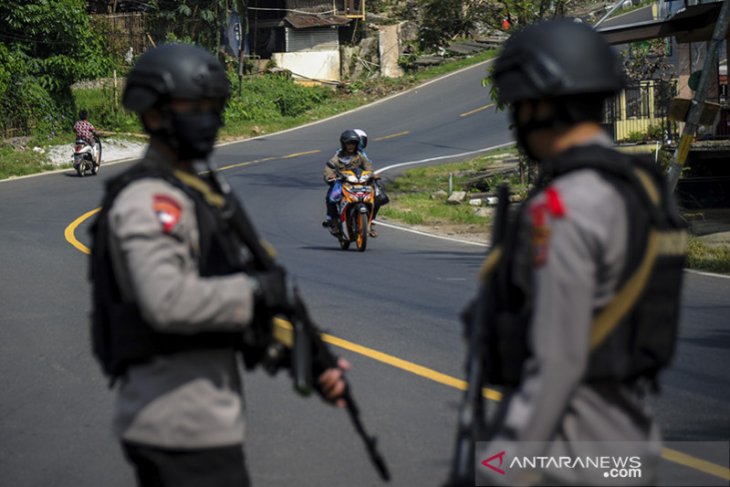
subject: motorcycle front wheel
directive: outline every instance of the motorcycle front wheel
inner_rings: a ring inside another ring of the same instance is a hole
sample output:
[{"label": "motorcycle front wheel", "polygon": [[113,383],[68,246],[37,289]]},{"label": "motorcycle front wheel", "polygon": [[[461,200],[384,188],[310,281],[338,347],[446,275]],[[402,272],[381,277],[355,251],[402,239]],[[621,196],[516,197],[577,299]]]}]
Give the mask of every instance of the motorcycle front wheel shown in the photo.
[{"label": "motorcycle front wheel", "polygon": [[357,250],[362,252],[366,250],[368,234],[368,227],[369,215],[366,213],[359,213],[357,221],[357,234],[356,240]]}]

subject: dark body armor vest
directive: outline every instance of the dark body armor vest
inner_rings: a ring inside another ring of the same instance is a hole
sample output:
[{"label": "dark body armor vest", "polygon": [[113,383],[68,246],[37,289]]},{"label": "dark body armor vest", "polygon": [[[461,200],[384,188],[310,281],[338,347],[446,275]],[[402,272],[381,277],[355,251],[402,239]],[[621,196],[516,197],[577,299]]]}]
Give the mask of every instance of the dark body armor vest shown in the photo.
[{"label": "dark body armor vest", "polygon": [[240,244],[234,240],[221,214],[221,210],[208,202],[204,194],[183,183],[170,172],[141,163],[106,183],[106,191],[101,210],[90,229],[91,241],[90,278],[93,282],[91,319],[93,352],[106,374],[113,379],[124,374],[129,366],[146,362],[156,356],[188,350],[212,348],[225,348],[240,349],[244,346],[242,332],[205,332],[190,334],[158,332],[144,319],[136,303],[124,299],[116,279],[109,248],[110,234],[108,214],[116,198],[124,188],[136,181],[147,178],[161,178],[186,193],[194,201],[200,241],[199,272],[201,277],[221,276],[243,271],[247,268],[242,257]]},{"label": "dark body armor vest", "polygon": [[[538,187],[544,187],[546,182],[576,170],[589,169],[597,172],[620,193],[625,202],[629,221],[626,264],[613,300],[595,312],[591,324],[589,365],[584,380],[588,382],[613,381],[631,383],[644,376],[655,382],[656,374],[669,363],[674,353],[679,321],[680,295],[687,243],[685,227],[658,167],[650,161],[598,146],[585,146],[571,149],[561,154],[559,159],[545,162]],[[533,312],[533,289],[515,284],[512,265],[518,229],[523,218],[527,218],[528,200],[508,226],[506,240],[499,250],[501,257],[491,269],[485,269],[487,279],[496,279],[492,299],[496,300],[496,316],[490,317],[486,330],[485,372],[488,383],[499,385],[515,385],[519,382],[524,362],[531,352],[528,348],[527,335]]]}]

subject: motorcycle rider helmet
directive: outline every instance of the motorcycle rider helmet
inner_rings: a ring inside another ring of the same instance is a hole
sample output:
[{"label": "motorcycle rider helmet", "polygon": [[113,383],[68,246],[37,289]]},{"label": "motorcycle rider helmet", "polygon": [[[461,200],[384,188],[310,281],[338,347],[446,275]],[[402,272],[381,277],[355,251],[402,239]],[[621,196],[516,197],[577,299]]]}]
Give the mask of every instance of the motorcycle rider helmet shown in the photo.
[{"label": "motorcycle rider helmet", "polygon": [[80,120],[86,120],[88,117],[88,113],[86,109],[81,109],[78,115]]},{"label": "motorcycle rider helmet", "polygon": [[507,40],[494,68],[492,78],[498,89],[500,103],[512,103],[519,100],[552,98],[591,94],[607,97],[620,91],[625,83],[623,68],[618,56],[601,35],[588,25],[568,20],[557,20],[538,23],[514,34]]},{"label": "motorcycle rider helmet", "polygon": [[368,137],[365,131],[361,129],[353,129],[354,132],[358,135],[359,139],[359,150],[363,150],[367,147]]},{"label": "motorcycle rider helmet", "polygon": [[[218,130],[223,125],[222,112],[230,93],[230,85],[224,67],[215,56],[202,47],[183,44],[165,44],[147,51],[138,60],[128,76],[122,98],[122,104],[127,109],[141,114],[151,109],[157,109],[162,116],[161,128],[153,130],[142,116],[142,122],[149,134],[159,138],[174,150],[181,159],[203,158],[212,151]],[[216,108],[208,112],[195,111],[184,113],[175,112],[171,107],[171,100],[201,100],[214,99]]]},{"label": "motorcycle rider helmet", "polygon": [[350,143],[354,143],[359,147],[360,142],[360,138],[357,133],[353,130],[345,130],[340,136],[340,142],[342,151],[346,151],[346,144]]}]

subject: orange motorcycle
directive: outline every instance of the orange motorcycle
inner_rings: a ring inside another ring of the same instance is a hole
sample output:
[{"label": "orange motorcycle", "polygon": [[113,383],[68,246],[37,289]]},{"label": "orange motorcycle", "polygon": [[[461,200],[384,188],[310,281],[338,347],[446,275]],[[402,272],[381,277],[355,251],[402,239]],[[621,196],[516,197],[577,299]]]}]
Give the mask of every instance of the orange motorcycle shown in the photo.
[{"label": "orange motorcycle", "polygon": [[332,235],[338,239],[341,249],[347,250],[352,242],[356,242],[357,251],[365,251],[367,244],[368,235],[374,211],[375,197],[374,174],[370,171],[359,169],[338,172],[338,178],[333,191],[334,199],[338,198],[337,205],[339,219],[338,225],[331,230]]}]

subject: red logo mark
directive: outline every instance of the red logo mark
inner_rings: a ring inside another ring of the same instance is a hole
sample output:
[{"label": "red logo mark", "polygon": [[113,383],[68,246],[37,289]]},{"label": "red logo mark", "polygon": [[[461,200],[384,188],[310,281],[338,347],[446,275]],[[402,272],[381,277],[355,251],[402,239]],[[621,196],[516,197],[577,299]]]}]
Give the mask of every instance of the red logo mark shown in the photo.
[{"label": "red logo mark", "polygon": [[506,452],[503,451],[486,459],[481,462],[481,464],[488,468],[489,468],[502,475],[506,475],[506,472],[500,468],[491,465],[492,460],[499,459],[499,466],[501,467],[503,463],[503,458]]}]

